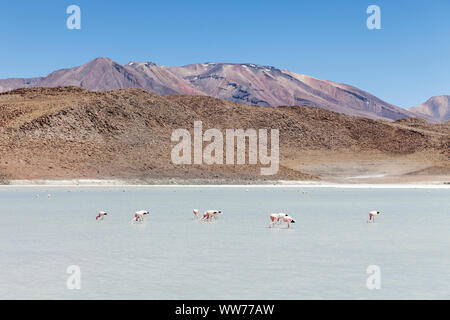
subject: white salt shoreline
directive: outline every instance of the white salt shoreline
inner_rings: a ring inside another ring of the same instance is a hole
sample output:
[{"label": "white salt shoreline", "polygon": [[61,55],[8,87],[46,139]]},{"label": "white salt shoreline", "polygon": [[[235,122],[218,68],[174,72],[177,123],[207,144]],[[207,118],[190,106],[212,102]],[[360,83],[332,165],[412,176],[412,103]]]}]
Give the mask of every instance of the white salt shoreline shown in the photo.
[{"label": "white salt shoreline", "polygon": [[8,184],[0,185],[0,188],[35,187],[102,187],[135,188],[222,188],[347,188],[351,189],[353,188],[360,189],[364,188],[371,189],[396,189],[400,188],[405,189],[415,189],[419,188],[426,189],[450,189],[450,184],[437,183],[421,184],[351,184],[343,184],[320,181],[272,181],[262,184],[257,182],[246,184],[229,184],[231,183],[218,184],[213,180],[201,180],[202,182],[211,181],[211,184],[198,183],[190,184],[189,181],[196,181],[194,180],[168,179],[153,180],[152,183],[146,184],[139,180],[107,180],[85,179],[74,179],[70,180],[10,180]]}]

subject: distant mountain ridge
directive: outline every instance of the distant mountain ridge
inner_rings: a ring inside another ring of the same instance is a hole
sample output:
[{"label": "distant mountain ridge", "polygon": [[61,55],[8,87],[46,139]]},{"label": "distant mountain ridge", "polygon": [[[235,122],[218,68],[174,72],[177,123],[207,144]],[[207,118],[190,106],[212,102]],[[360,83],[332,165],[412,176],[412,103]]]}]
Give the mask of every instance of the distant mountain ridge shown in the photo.
[{"label": "distant mountain ridge", "polygon": [[432,117],[436,119],[440,122],[450,121],[450,95],[439,96],[433,97],[428,100],[424,103],[418,106],[410,108],[409,110],[419,115],[422,115]]},{"label": "distant mountain ridge", "polygon": [[364,91],[349,85],[318,79],[269,66],[261,66],[253,64],[210,63],[194,64],[183,66],[159,66],[151,62],[132,62],[122,65],[108,58],[98,58],[78,67],[59,70],[52,73],[45,77],[8,79],[0,80],[0,91],[7,91],[19,88],[40,87],[78,86],[93,91],[104,91],[128,88],[138,88],[148,90],[162,96],[174,94],[203,95],[210,96],[234,102],[264,107],[301,105],[318,107],[345,114],[375,119],[394,120],[405,118],[420,117],[430,122],[438,122],[443,121],[441,117],[436,118],[434,113],[418,112],[401,108],[388,103]]}]

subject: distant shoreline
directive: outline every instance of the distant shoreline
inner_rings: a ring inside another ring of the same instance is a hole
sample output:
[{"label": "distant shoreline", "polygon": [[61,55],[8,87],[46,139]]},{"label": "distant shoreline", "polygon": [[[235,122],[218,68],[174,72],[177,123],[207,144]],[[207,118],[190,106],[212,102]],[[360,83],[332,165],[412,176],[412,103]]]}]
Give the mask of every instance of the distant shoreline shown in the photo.
[{"label": "distant shoreline", "polygon": [[142,188],[150,187],[157,188],[157,187],[168,188],[172,187],[183,188],[197,187],[202,188],[217,188],[221,187],[226,188],[262,188],[266,187],[273,188],[365,188],[406,188],[410,189],[419,188],[450,189],[450,184],[444,183],[400,183],[396,184],[380,183],[355,183],[347,184],[322,181],[286,181],[282,180],[278,181],[231,181],[200,179],[187,180],[179,179],[157,179],[148,181],[134,180],[112,180],[90,179],[82,179],[48,180],[12,180],[5,184],[0,184],[0,188],[29,187],[104,187],[133,188],[137,187]]}]

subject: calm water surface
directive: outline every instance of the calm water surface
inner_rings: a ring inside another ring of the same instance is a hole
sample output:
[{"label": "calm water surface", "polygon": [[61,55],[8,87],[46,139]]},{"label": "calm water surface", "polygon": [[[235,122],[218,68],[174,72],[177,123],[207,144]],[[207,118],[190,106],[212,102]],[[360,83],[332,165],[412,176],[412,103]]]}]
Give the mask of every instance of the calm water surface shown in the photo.
[{"label": "calm water surface", "polygon": [[[0,187],[0,299],[336,299],[450,299],[450,189],[355,189],[333,188],[247,188],[235,188],[125,187],[4,187]],[[298,221],[292,228],[268,228],[269,212],[287,212]],[[216,223],[199,223],[192,218],[192,208],[221,210],[225,212]],[[366,285],[368,265],[378,265],[381,270],[381,290],[368,290]],[[67,267],[74,264],[81,268],[81,290],[67,290]],[[130,225],[132,212],[145,208],[152,212],[143,225]],[[382,211],[375,224],[366,224],[368,210]],[[111,212],[103,222],[95,221],[95,215],[100,210]]]}]

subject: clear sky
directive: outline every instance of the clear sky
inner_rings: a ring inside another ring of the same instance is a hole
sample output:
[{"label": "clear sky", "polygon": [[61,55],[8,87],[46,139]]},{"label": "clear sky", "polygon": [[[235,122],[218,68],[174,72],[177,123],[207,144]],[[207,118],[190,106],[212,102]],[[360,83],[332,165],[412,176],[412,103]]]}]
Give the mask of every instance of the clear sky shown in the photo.
[{"label": "clear sky", "polygon": [[[290,1],[242,0],[128,1],[106,0],[35,0],[23,1],[0,1],[0,78],[41,76],[58,69],[81,65],[96,57],[108,57],[122,64],[132,61],[152,61],[161,65],[182,65],[200,62],[254,63],[273,66],[323,79],[352,84],[398,106],[408,107],[420,104],[432,96],[450,94],[450,0],[300,0]],[[73,3],[81,7],[81,30],[68,30],[66,26],[66,8]],[[370,30],[366,27],[367,7],[373,3],[381,8],[381,30]]]}]

